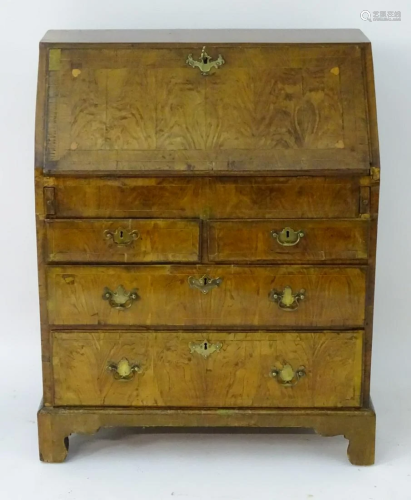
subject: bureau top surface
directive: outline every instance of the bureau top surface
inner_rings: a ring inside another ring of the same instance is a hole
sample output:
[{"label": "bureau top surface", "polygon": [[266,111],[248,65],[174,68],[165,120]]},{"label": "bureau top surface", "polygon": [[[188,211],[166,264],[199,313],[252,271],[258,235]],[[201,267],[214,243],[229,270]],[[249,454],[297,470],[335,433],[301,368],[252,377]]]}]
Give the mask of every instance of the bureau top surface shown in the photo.
[{"label": "bureau top surface", "polygon": [[165,43],[169,44],[180,43],[241,43],[272,44],[281,43],[285,44],[304,43],[369,43],[369,40],[360,29],[235,29],[218,29],[188,30],[49,30],[40,42],[48,44],[102,44],[106,43],[113,44],[119,43],[132,44],[140,43],[147,44]]}]

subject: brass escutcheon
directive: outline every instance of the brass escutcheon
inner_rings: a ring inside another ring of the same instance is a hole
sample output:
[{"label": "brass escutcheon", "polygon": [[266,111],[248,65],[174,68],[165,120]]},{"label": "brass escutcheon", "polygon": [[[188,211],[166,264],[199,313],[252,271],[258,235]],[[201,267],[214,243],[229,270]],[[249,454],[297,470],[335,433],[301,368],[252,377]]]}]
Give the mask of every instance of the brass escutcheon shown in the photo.
[{"label": "brass escutcheon", "polygon": [[133,379],[136,373],[140,373],[141,369],[139,365],[134,363],[130,363],[127,358],[122,358],[118,363],[110,362],[107,367],[107,370],[113,373],[113,375],[116,380],[127,381]]},{"label": "brass escutcheon", "polygon": [[301,366],[295,371],[289,363],[285,363],[281,369],[273,368],[270,373],[271,376],[276,379],[278,383],[285,387],[292,387],[296,385],[300,379],[306,375],[305,367]]},{"label": "brass escutcheon", "polygon": [[292,311],[296,310],[299,306],[299,301],[305,299],[305,289],[302,289],[298,292],[294,294],[292,293],[292,289],[290,286],[286,286],[282,291],[278,291],[274,289],[270,291],[269,295],[269,299],[274,302],[278,303],[280,308],[286,311]]},{"label": "brass escutcheon", "polygon": [[191,53],[188,56],[186,62],[188,65],[194,68],[199,68],[202,75],[204,76],[208,76],[213,68],[217,69],[217,68],[221,66],[226,62],[219,53],[217,60],[211,61],[212,57],[211,57],[205,52],[206,47],[204,46],[201,53],[199,61],[194,60]]},{"label": "brass escutcheon", "polygon": [[140,237],[138,230],[130,231],[126,229],[119,228],[113,232],[109,230],[104,231],[104,235],[107,240],[113,240],[114,243],[119,246],[125,246],[129,245]]},{"label": "brass escutcheon", "polygon": [[200,278],[196,278],[192,276],[188,277],[188,281],[190,288],[196,289],[200,290],[203,294],[207,294],[213,289],[220,286],[223,280],[222,278],[211,278],[207,275],[205,275]]},{"label": "brass escutcheon", "polygon": [[271,231],[272,236],[280,245],[285,246],[293,246],[299,243],[300,239],[306,235],[302,230],[294,231],[291,227],[286,227],[279,232],[275,230]]},{"label": "brass escutcheon", "polygon": [[200,343],[196,343],[190,342],[189,345],[190,349],[190,353],[196,353],[200,355],[206,359],[207,358],[212,354],[221,350],[222,344],[220,343],[213,344],[208,342],[207,340],[204,340]]},{"label": "brass escutcheon", "polygon": [[124,310],[130,308],[133,302],[139,298],[137,293],[137,289],[134,289],[129,292],[126,291],[123,285],[119,285],[115,291],[113,291],[106,287],[103,292],[102,298],[108,301],[111,307],[120,310]]}]

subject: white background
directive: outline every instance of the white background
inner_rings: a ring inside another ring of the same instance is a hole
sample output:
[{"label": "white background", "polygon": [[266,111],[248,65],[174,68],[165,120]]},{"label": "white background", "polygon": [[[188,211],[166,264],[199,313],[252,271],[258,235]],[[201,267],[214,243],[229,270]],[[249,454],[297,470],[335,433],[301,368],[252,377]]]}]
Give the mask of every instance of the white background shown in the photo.
[{"label": "white background", "polygon": [[[277,499],[411,499],[411,245],[411,119],[411,2],[397,0],[364,3],[352,0],[283,1],[165,0],[0,0],[0,204],[0,325],[0,499],[82,499],[89,498],[172,499]],[[39,463],[37,449],[36,410],[41,397],[40,355],[33,189],[33,142],[38,42],[46,30],[60,28],[361,28],[373,42],[382,169],[372,389],[378,417],[377,462],[373,467],[363,468],[351,466],[345,456],[347,442],[342,437],[324,438],[309,433],[264,435],[139,434],[129,430],[105,430],[93,437],[72,436],[68,461],[60,466]],[[362,9],[375,10],[401,10],[402,22],[364,22],[359,18]]]}]

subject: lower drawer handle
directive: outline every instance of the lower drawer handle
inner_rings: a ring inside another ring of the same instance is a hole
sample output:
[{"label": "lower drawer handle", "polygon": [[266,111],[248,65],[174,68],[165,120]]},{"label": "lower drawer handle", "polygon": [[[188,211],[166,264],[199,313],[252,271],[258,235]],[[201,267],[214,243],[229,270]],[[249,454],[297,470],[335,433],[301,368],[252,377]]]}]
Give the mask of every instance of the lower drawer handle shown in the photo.
[{"label": "lower drawer handle", "polygon": [[270,291],[269,295],[269,299],[278,304],[280,308],[286,311],[292,311],[296,310],[299,306],[299,301],[304,299],[306,295],[305,289],[302,289],[298,292],[293,294],[291,286],[286,286],[282,291],[278,291],[274,289]]},{"label": "lower drawer handle", "polygon": [[109,230],[104,231],[104,235],[107,240],[111,240],[118,246],[125,246],[129,245],[140,237],[138,230],[130,231],[126,229],[119,228],[113,232]]},{"label": "lower drawer handle", "polygon": [[102,298],[108,301],[111,307],[120,310],[124,310],[130,308],[133,302],[139,298],[137,293],[137,289],[134,289],[129,292],[126,291],[123,285],[119,285],[115,291],[113,291],[106,287],[104,290]]},{"label": "lower drawer handle", "polygon": [[190,353],[196,353],[200,355],[206,359],[207,358],[212,354],[221,350],[222,344],[220,343],[213,344],[208,342],[209,341],[205,340],[199,343],[195,343],[191,342],[189,343]]},{"label": "lower drawer handle", "polygon": [[211,278],[207,275],[205,275],[200,278],[196,278],[192,276],[188,277],[188,281],[190,288],[196,289],[200,290],[203,294],[207,294],[213,289],[220,286],[223,280],[222,278]]},{"label": "lower drawer handle", "polygon": [[141,369],[139,365],[134,363],[130,363],[127,358],[123,358],[117,363],[108,363],[107,370],[113,373],[114,379],[124,381],[132,380],[135,376],[136,373],[140,373]]},{"label": "lower drawer handle", "polygon": [[277,380],[278,383],[285,387],[292,387],[296,385],[300,379],[306,375],[305,366],[300,366],[295,372],[290,364],[286,363],[282,369],[272,368],[270,375]]},{"label": "lower drawer handle", "polygon": [[273,230],[271,233],[272,237],[282,246],[293,246],[299,243],[300,239],[305,236],[304,232],[300,230],[294,231],[291,227],[286,227],[280,231]]}]

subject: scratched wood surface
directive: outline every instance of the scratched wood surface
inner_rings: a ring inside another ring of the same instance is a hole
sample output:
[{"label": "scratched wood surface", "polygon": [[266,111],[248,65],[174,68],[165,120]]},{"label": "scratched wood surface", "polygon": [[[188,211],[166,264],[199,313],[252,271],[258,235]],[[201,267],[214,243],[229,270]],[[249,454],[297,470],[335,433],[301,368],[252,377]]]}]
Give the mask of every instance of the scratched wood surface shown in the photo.
[{"label": "scratched wood surface", "polygon": [[[151,332],[55,332],[53,336],[53,363],[56,392],[54,405],[119,406],[250,407],[359,407],[361,399],[362,332],[281,333]],[[107,368],[110,363],[117,363],[123,358],[139,365],[141,372],[129,381],[116,380]],[[307,374],[292,387],[285,387],[270,374],[273,368],[280,370],[288,363],[295,370],[303,366]],[[210,344],[221,343],[221,348],[206,359],[196,352],[190,353],[190,342],[199,343],[205,340]]]},{"label": "scratched wood surface", "polygon": [[49,49],[47,109],[47,146],[45,166],[48,171],[181,171],[185,172],[278,170],[367,169],[369,160],[368,137],[362,68],[362,50],[359,45],[285,46],[261,47],[221,46],[212,44],[206,48],[214,58],[221,52],[227,63],[207,78],[186,64],[188,54],[199,57],[199,49],[196,45],[183,48],[71,48]]},{"label": "scratched wood surface", "polygon": [[361,177],[251,177],[243,178],[233,177],[211,178],[176,177],[152,178],[82,178],[48,177],[45,181],[46,186],[55,187],[55,215],[61,217],[90,218],[95,217],[104,218],[138,217],[163,218],[258,218],[262,219],[283,218],[357,218],[360,214],[360,201]]},{"label": "scratched wood surface", "polygon": [[[178,220],[126,219],[110,220],[50,220],[46,221],[48,257],[49,262],[155,262],[199,262],[199,240],[200,234],[199,221]],[[107,238],[107,231],[113,234],[121,232],[126,235],[134,232],[136,238],[128,244],[118,244],[114,238]]]},{"label": "scratched wood surface", "polygon": [[[270,267],[258,266],[249,267],[235,266],[177,266],[60,266],[48,267],[48,308],[50,325],[81,325],[202,326],[212,325],[217,326],[265,326],[274,328],[291,327],[316,328],[359,327],[364,325],[366,271],[362,268],[307,267],[287,266]],[[305,298],[297,310],[291,312],[280,309],[277,304],[269,300],[270,290],[282,291],[288,285],[296,293],[305,288]],[[128,292],[136,288],[139,299],[133,303],[129,309],[120,311],[114,308],[102,296],[106,286],[113,292],[122,284]],[[213,278],[222,278],[222,284],[206,294],[189,286],[188,277],[199,278],[206,274]]]},{"label": "scratched wood surface", "polygon": [[[286,219],[280,220],[275,219],[268,221],[255,220],[237,221],[211,221],[207,222],[208,252],[208,259],[213,262],[235,262],[278,261],[294,263],[304,262],[349,261],[365,261],[367,257],[369,225],[368,221],[294,220]],[[282,246],[281,233],[285,228],[290,228],[295,231],[303,233],[298,242],[292,246]],[[280,238],[273,236],[273,230]]]}]

